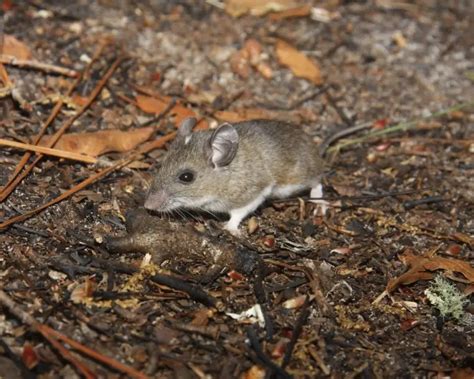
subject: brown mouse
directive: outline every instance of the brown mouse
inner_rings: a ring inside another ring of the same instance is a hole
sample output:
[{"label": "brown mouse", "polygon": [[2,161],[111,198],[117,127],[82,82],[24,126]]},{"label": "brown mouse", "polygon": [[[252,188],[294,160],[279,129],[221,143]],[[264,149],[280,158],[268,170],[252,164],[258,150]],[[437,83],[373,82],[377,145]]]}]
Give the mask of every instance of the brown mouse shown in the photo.
[{"label": "brown mouse", "polygon": [[225,224],[225,228],[234,234],[238,233],[238,226],[245,217],[259,207],[266,199],[277,198],[286,198],[311,188],[311,197],[322,197],[321,177],[325,170],[325,164],[311,138],[298,127],[278,121],[262,120],[245,121],[233,124],[225,123],[213,130],[191,132],[197,120],[190,118],[184,121],[178,131],[177,137],[170,147],[152,183],[145,202],[145,208],[164,213],[182,209],[196,210],[212,213],[226,213],[230,215],[229,221]]}]

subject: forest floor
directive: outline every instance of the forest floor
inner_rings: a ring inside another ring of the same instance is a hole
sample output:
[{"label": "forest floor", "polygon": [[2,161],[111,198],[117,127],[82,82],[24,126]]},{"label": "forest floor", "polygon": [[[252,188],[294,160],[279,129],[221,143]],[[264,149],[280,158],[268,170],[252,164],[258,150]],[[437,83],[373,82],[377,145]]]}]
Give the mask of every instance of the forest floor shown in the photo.
[{"label": "forest floor", "polygon": [[[474,377],[474,251],[474,6],[468,1],[298,1],[273,1],[286,9],[269,9],[266,1],[53,1],[34,0],[22,2],[3,1],[3,52],[0,68],[0,146],[0,378],[136,377],[179,378],[343,378]],[[344,128],[366,124],[367,129],[334,144],[327,156],[333,171],[324,178],[325,194],[332,206],[326,216],[313,216],[313,206],[305,197],[269,202],[242,224],[242,234],[238,239],[221,232],[220,221],[204,215],[161,219],[137,213],[151,248],[132,246],[129,253],[117,253],[108,242],[112,236],[125,236],[125,220],[143,205],[145,194],[176,127],[189,115],[199,118],[198,128],[214,128],[221,122],[260,118],[284,120],[302,128],[317,144]],[[229,260],[220,266],[199,249],[205,245],[221,251]],[[55,149],[32,153],[44,125],[45,135],[40,144]],[[152,261],[165,249],[169,254],[159,266]]]}]

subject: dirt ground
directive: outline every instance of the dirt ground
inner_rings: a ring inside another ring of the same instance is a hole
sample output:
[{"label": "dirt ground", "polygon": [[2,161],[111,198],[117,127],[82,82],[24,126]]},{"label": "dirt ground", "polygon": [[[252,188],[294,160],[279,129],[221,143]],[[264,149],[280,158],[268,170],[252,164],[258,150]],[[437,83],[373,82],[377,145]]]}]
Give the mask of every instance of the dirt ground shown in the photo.
[{"label": "dirt ground", "polygon": [[[111,151],[97,164],[44,156],[8,196],[4,192],[24,151],[2,145],[0,172],[1,197],[0,210],[0,376],[7,378],[143,377],[170,378],[412,378],[474,378],[474,272],[474,105],[474,7],[470,1],[312,1],[300,17],[277,17],[281,12],[254,15],[256,1],[242,1],[255,7],[238,18],[219,1],[54,1],[32,0],[22,2],[2,1],[3,34],[16,37],[32,52],[28,59],[85,73],[69,97],[66,92],[75,79],[46,69],[5,63],[2,77],[0,138],[31,144],[59,100],[64,104],[45,133],[51,135],[79,113],[89,98],[93,100],[65,131],[80,134],[119,129],[127,133],[140,128],[153,127],[149,140],[164,141],[184,116],[193,115],[203,120],[200,125],[214,127],[221,121],[261,117],[282,120],[297,124],[317,143],[345,127],[366,124],[381,135],[369,138],[365,131],[351,137],[350,144],[327,155],[333,171],[324,178],[325,194],[333,206],[325,217],[313,216],[314,205],[298,198],[269,202],[243,223],[241,238],[233,238],[220,230],[221,219],[197,215],[169,218],[129,214],[142,206],[147,189],[165,151],[164,142],[157,145],[133,156],[144,168],[117,168],[93,182],[92,178],[131,153]],[[425,293],[434,283],[435,274],[445,277],[464,297],[463,319],[442,315]],[[312,62],[318,78],[297,77],[292,63],[283,64],[277,45],[290,45]],[[126,235],[125,220],[135,217],[140,225],[125,253],[111,247],[111,237]],[[67,198],[15,223],[8,221],[63,195]],[[223,253],[226,261],[216,263],[203,247]],[[383,132],[403,121],[415,121],[393,133]],[[108,79],[105,74],[117,57],[124,57]],[[104,87],[95,99],[91,95],[103,79]],[[92,181],[69,197],[67,190]],[[247,309],[256,313],[252,318],[240,317]],[[250,39],[257,54],[245,50]]]}]

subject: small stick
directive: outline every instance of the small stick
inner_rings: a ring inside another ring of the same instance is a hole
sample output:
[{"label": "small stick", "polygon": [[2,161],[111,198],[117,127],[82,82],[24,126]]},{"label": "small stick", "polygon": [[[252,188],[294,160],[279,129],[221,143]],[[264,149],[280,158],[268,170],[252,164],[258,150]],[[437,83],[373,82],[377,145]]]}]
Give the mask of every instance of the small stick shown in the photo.
[{"label": "small stick", "polygon": [[77,368],[86,378],[91,379],[96,378],[96,374],[82,362],[75,358],[59,341],[62,341],[82,353],[96,360],[128,375],[133,378],[142,379],[146,379],[147,376],[130,367],[123,364],[112,358],[105,356],[94,350],[89,348],[45,325],[38,322],[29,314],[26,312],[16,303],[2,290],[0,290],[0,303],[6,307],[10,312],[22,322],[30,326],[38,332],[60,352],[62,356]]},{"label": "small stick", "polygon": [[32,60],[18,59],[13,56],[2,54],[0,56],[0,63],[17,67],[37,70],[61,75],[74,78],[78,77],[80,75],[77,71],[70,69],[54,65]]},{"label": "small stick", "polygon": [[174,138],[176,133],[173,132],[147,144],[137,151],[130,154],[109,167],[84,180],[77,185],[45,204],[37,208],[20,215],[15,216],[0,223],[0,229],[5,228],[17,222],[23,221],[51,206],[60,202],[69,197],[105,176],[116,170],[126,166],[140,155],[156,148],[162,147],[165,143]]},{"label": "small stick", "polygon": [[64,150],[54,149],[36,145],[26,144],[1,138],[0,139],[0,146],[6,146],[39,153],[46,155],[72,160],[88,163],[97,163],[97,158],[87,155],[70,152]]},{"label": "small stick", "polygon": [[454,111],[474,105],[471,101],[470,103],[464,103],[451,107],[421,118],[420,119],[406,122],[402,122],[390,127],[380,130],[376,130],[368,133],[362,137],[348,140],[328,149],[327,148],[327,152],[339,151],[344,147],[358,143],[365,142],[370,139],[377,137],[381,137],[386,136],[393,133],[415,129],[419,121],[433,119],[450,113]]},{"label": "small stick", "polygon": [[301,311],[298,317],[290,340],[287,346],[283,360],[281,366],[283,370],[289,363],[295,346],[298,339],[301,334],[303,327],[306,322],[309,315],[309,298],[307,295]]},{"label": "small stick", "polygon": [[404,208],[408,210],[413,208],[417,206],[418,205],[429,204],[442,202],[449,201],[440,196],[428,196],[430,197],[425,197],[421,199],[405,201],[403,204]]},{"label": "small stick", "polygon": [[[0,193],[0,203],[15,189],[17,184],[23,179],[21,178],[15,182],[18,176],[28,161],[32,154],[31,152],[26,152],[15,168],[6,185],[2,189]],[[100,56],[107,43],[101,43],[95,52],[90,62],[85,69],[82,75],[77,77],[69,87],[66,92],[66,96],[70,96],[76,87],[80,82],[82,77],[86,77],[88,75],[93,64]],[[49,125],[51,125],[61,109],[64,102],[62,96],[58,101],[57,101],[48,118],[41,128],[39,132],[35,137],[33,142],[36,146],[44,134]],[[34,166],[29,166],[26,173],[23,173],[23,178],[31,171]],[[39,156],[37,160],[38,162],[41,158]]]},{"label": "small stick", "polygon": [[250,342],[250,344],[257,357],[257,359],[279,378],[290,379],[293,377],[286,372],[283,368],[274,363],[265,353],[262,348],[259,342],[257,334],[254,328],[251,326],[247,328],[247,336]]},{"label": "small stick", "polygon": [[44,324],[40,324],[39,331],[45,331],[49,334],[69,345],[73,348],[86,355],[93,359],[105,364],[110,367],[129,375],[131,378],[146,379],[147,376],[128,366],[123,364],[116,360],[107,356],[103,355],[96,351],[86,346],[81,344],[74,340],[60,333]]},{"label": "small stick", "polygon": [[[48,141],[47,147],[54,147],[54,145],[69,127],[85,112],[100,93],[107,82],[123,59],[123,57],[119,57],[114,62],[101,80],[92,92],[87,101],[75,114],[74,116],[67,120],[57,132],[53,136],[50,141]],[[31,165],[20,174],[11,182],[9,186],[4,187],[0,196],[0,203],[4,200],[29,173],[42,158],[42,155],[38,155]]]}]

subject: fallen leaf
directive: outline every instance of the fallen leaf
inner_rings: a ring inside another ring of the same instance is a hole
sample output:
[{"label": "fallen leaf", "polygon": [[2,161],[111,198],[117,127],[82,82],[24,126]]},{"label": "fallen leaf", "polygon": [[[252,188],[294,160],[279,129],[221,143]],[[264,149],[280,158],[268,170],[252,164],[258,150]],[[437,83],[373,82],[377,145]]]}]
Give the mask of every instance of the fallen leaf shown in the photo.
[{"label": "fallen leaf", "polygon": [[[143,111],[147,113],[156,114],[161,114],[168,106],[172,99],[171,97],[163,96],[155,96],[137,95],[136,100],[138,107]],[[175,106],[171,109],[170,114],[175,114],[175,120],[174,122],[176,127],[179,127],[184,119],[191,117],[197,117],[195,112],[191,109],[184,106],[178,102],[177,102]],[[207,122],[203,119],[199,121],[199,122],[196,128],[201,129],[209,128]]]},{"label": "fallen leaf", "polygon": [[392,38],[398,47],[402,49],[406,47],[407,43],[407,41],[401,31],[397,31],[393,34]]},{"label": "fallen leaf", "polygon": [[258,228],[259,226],[257,219],[253,216],[248,220],[248,224],[247,227],[249,235],[253,234]]},{"label": "fallen leaf", "polygon": [[396,278],[389,281],[386,288],[386,292],[391,292],[399,286],[413,283],[420,280],[429,280],[433,278],[434,274],[433,272],[439,270],[445,270],[451,272],[461,273],[471,284],[474,283],[474,268],[467,262],[460,260],[434,256],[416,256],[411,251],[407,251],[401,258],[404,263],[411,267],[407,272]]},{"label": "fallen leaf", "polygon": [[231,123],[249,120],[256,119],[267,119],[271,118],[271,113],[266,110],[258,108],[249,108],[245,109],[240,109],[233,111],[217,111],[214,115],[218,120]]},{"label": "fallen leaf", "polygon": [[248,78],[251,72],[251,68],[249,60],[249,56],[247,50],[241,49],[232,54],[229,61],[230,65],[232,71],[244,79]]},{"label": "fallen leaf", "polygon": [[40,360],[39,359],[38,355],[32,345],[28,343],[25,343],[23,347],[22,356],[22,361],[26,367],[30,370],[37,366]]},{"label": "fallen leaf", "polygon": [[262,52],[262,46],[256,39],[251,38],[246,41],[241,49],[232,54],[230,61],[232,71],[245,79],[248,78],[251,72],[251,67],[254,67],[264,78],[269,79],[272,77],[272,69],[267,63],[263,61]]},{"label": "fallen leaf", "polygon": [[472,379],[474,376],[474,369],[467,367],[463,368],[459,368],[453,369],[455,370],[451,372],[450,377],[452,379]]},{"label": "fallen leaf", "polygon": [[225,11],[229,14],[234,17],[238,17],[243,15],[249,13],[254,16],[262,16],[268,13],[273,12],[279,12],[284,11],[290,9],[300,7],[296,1],[288,0],[227,0],[225,6]]},{"label": "fallen leaf", "polygon": [[317,85],[321,85],[323,82],[319,65],[289,44],[279,39],[276,44],[276,52],[279,63],[290,68],[295,76],[304,78],[312,82]]},{"label": "fallen leaf", "polygon": [[1,52],[2,54],[12,56],[18,59],[25,60],[31,59],[32,55],[31,51],[28,46],[19,40],[15,37],[11,35],[4,35],[2,48]]},{"label": "fallen leaf", "polygon": [[265,378],[266,374],[266,373],[265,369],[259,366],[255,365],[254,365],[240,376],[240,379],[261,379]]},{"label": "fallen leaf", "polygon": [[419,321],[415,319],[404,319],[400,324],[401,329],[404,331],[408,331],[412,329],[414,327],[419,324]]},{"label": "fallen leaf", "polygon": [[372,125],[372,129],[377,130],[381,130],[385,128],[388,125],[389,121],[389,120],[385,118],[386,119],[380,119],[375,121]]},{"label": "fallen leaf", "polygon": [[459,255],[461,251],[461,246],[457,244],[450,244],[446,250],[446,254],[450,255],[455,256]]},{"label": "fallen leaf", "polygon": [[281,305],[286,309],[291,309],[300,308],[305,302],[307,298],[307,296],[305,295],[301,295],[287,300]]},{"label": "fallen leaf", "polygon": [[[147,140],[155,130],[151,127],[146,128],[134,129],[128,131],[114,130],[109,130],[86,133],[72,133],[63,135],[54,146],[57,149],[71,152],[84,154],[90,156],[96,157],[109,152],[123,152],[128,151],[134,148],[139,144]],[[45,146],[51,138],[51,136],[45,136],[41,141],[40,145]]]},{"label": "fallen leaf", "polygon": [[340,13],[336,11],[330,11],[324,8],[318,7],[315,7],[311,8],[311,19],[321,22],[326,23],[332,22],[330,21],[340,18]]},{"label": "fallen leaf", "polygon": [[277,359],[281,358],[284,356],[289,340],[286,338],[283,338],[279,339],[272,350],[271,354],[272,358]]},{"label": "fallen leaf", "polygon": [[213,317],[214,315],[214,311],[211,311],[213,310],[206,308],[205,308],[197,310],[194,314],[193,319],[190,324],[194,326],[204,327],[208,325],[209,321],[209,319]]},{"label": "fallen leaf", "polygon": [[70,299],[73,303],[78,304],[84,303],[91,298],[96,286],[95,282],[89,278],[86,278],[84,282],[77,284],[71,292]]},{"label": "fallen leaf", "polygon": [[278,12],[273,13],[268,17],[272,20],[277,21],[283,19],[309,16],[311,13],[311,5],[307,4],[288,9]]},{"label": "fallen leaf", "polygon": [[333,249],[330,252],[330,254],[334,253],[342,255],[349,255],[353,252],[352,251],[349,247],[341,247]]}]

